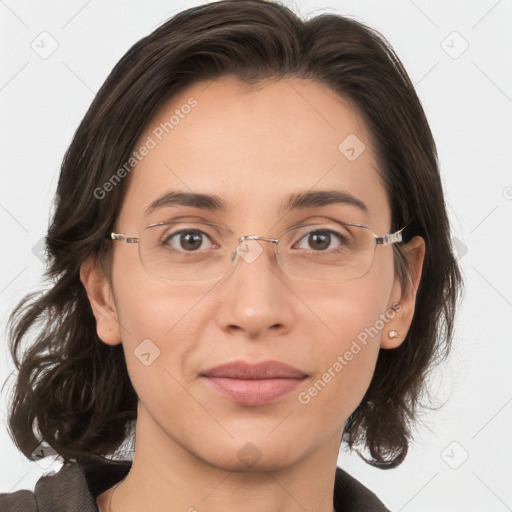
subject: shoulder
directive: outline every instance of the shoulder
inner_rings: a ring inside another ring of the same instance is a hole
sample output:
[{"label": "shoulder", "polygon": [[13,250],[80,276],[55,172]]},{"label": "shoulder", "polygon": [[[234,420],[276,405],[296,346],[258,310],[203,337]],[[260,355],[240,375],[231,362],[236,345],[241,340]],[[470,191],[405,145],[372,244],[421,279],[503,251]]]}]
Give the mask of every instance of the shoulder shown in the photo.
[{"label": "shoulder", "polygon": [[36,483],[34,491],[26,490],[19,490],[15,492],[0,494],[0,512],[97,512],[96,501],[97,496],[123,478],[128,473],[132,461],[113,461],[106,459],[105,460],[86,464],[81,462],[66,462],[58,472],[40,477]]},{"label": "shoulder", "polygon": [[383,503],[373,492],[348,473],[337,466],[336,471],[334,489],[334,506],[337,511],[364,512],[391,512]]},{"label": "shoulder", "polygon": [[10,493],[0,493],[0,510],[3,512],[37,512],[38,510],[35,498],[34,493],[28,490],[20,490]]}]

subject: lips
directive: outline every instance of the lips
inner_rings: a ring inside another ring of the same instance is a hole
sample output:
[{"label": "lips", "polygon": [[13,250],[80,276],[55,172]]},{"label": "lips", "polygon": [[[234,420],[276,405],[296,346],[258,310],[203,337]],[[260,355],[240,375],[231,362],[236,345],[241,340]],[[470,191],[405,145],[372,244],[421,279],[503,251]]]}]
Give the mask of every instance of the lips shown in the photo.
[{"label": "lips", "polygon": [[266,361],[254,364],[239,360],[217,366],[202,373],[203,376],[212,377],[219,377],[249,380],[284,378],[300,379],[306,377],[307,374],[289,365],[276,361]]},{"label": "lips", "polygon": [[201,374],[206,380],[212,389],[224,397],[243,405],[257,406],[275,402],[296,388],[307,378],[307,374],[291,366],[275,361],[267,361],[256,364],[251,364],[244,361],[235,361],[209,369]]}]

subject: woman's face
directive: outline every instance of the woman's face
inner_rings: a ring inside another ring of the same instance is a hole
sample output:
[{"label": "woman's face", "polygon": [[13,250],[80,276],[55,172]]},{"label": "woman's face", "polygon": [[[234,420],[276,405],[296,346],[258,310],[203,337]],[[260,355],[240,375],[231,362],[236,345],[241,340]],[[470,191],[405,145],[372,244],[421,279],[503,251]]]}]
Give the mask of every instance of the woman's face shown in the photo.
[{"label": "woman's face", "polygon": [[[363,278],[342,282],[315,282],[286,276],[275,263],[274,244],[259,242],[264,250],[250,263],[240,257],[233,271],[215,281],[170,283],[154,278],[141,264],[137,245],[113,242],[112,302],[105,292],[105,307],[112,307],[111,315],[97,315],[99,337],[111,345],[122,341],[130,377],[139,399],[138,421],[146,425],[156,443],[177,446],[212,465],[240,471],[247,463],[244,454],[259,460],[260,467],[286,465],[328,444],[338,448],[344,422],[359,404],[372,379],[379,349],[396,347],[404,338],[412,317],[414,294],[405,294],[394,274],[392,246],[378,246],[372,268]],[[136,237],[150,224],[176,219],[225,225],[238,237],[245,235],[260,235],[275,238],[287,228],[309,221],[334,219],[363,224],[380,236],[389,232],[391,225],[390,207],[365,125],[349,105],[324,86],[298,79],[277,81],[248,92],[235,81],[221,80],[197,83],[166,103],[147,127],[134,149],[148,147],[129,177],[130,182],[114,231]],[[237,359],[251,363],[272,360],[291,365],[307,375],[294,389],[275,400],[259,405],[238,402],[218,392],[203,371]],[[282,209],[291,195],[319,191],[342,191],[364,202],[367,212],[353,204],[340,203],[296,209],[283,215]],[[171,191],[219,196],[227,206],[226,211],[212,211],[192,206],[164,205],[145,213],[149,205]],[[387,331],[398,330],[400,338],[389,340]],[[400,301],[397,312],[390,308]]]}]

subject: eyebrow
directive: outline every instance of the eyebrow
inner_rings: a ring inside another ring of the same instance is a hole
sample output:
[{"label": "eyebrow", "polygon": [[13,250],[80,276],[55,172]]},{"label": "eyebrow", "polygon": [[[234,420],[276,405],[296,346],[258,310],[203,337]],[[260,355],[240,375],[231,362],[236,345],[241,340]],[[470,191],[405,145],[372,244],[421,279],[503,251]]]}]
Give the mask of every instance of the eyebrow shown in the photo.
[{"label": "eyebrow", "polygon": [[[279,213],[283,215],[293,210],[305,210],[335,204],[344,204],[356,207],[364,213],[368,213],[368,207],[362,201],[346,191],[336,190],[330,190],[326,191],[310,191],[302,193],[291,194],[279,209]],[[223,199],[216,195],[188,192],[172,191],[165,194],[152,202],[147,208],[145,212],[146,216],[158,209],[168,206],[187,206],[203,210],[222,213],[227,212],[231,210],[230,205]]]}]

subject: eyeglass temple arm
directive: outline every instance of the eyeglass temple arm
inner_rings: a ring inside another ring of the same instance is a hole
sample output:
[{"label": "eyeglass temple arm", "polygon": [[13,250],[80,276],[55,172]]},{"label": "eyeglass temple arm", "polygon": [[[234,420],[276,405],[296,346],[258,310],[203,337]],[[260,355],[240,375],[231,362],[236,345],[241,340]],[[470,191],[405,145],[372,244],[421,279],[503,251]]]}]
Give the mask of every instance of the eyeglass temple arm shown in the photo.
[{"label": "eyeglass temple arm", "polygon": [[132,237],[128,237],[122,234],[111,232],[110,234],[106,233],[105,238],[123,242],[128,243],[137,243],[139,242],[139,238]]},{"label": "eyeglass temple arm", "polygon": [[407,226],[404,226],[404,227],[394,233],[384,235],[384,236],[380,237],[376,237],[376,243],[384,245],[402,242],[402,232],[405,228]]}]

